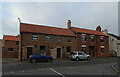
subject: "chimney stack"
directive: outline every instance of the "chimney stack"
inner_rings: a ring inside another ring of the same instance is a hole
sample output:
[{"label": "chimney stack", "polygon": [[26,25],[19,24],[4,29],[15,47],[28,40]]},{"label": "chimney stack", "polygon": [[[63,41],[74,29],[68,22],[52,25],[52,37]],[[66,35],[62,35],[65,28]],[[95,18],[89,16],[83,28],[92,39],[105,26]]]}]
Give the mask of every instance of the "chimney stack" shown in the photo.
[{"label": "chimney stack", "polygon": [[71,27],[71,20],[68,20],[67,25],[70,30]]},{"label": "chimney stack", "polygon": [[96,29],[96,31],[102,32],[101,31],[101,27],[99,25]]}]

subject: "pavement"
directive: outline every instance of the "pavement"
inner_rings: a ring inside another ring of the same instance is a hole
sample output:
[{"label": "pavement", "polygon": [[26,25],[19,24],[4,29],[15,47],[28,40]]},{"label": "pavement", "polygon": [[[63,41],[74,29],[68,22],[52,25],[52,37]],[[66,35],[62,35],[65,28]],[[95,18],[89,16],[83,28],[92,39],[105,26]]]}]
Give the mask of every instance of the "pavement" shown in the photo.
[{"label": "pavement", "polygon": [[85,60],[79,61],[70,61],[69,59],[61,60],[55,60],[52,62],[46,62],[34,63],[30,63],[27,61],[22,61],[22,62],[16,59],[12,60],[14,59],[4,59],[2,63],[3,63],[2,74],[5,75],[52,75],[66,77],[66,75],[72,76],[73,75],[109,75],[113,77],[114,76],[118,75],[119,74],[110,67],[119,61],[116,59],[118,58],[112,57],[108,58],[94,58],[89,61]]}]

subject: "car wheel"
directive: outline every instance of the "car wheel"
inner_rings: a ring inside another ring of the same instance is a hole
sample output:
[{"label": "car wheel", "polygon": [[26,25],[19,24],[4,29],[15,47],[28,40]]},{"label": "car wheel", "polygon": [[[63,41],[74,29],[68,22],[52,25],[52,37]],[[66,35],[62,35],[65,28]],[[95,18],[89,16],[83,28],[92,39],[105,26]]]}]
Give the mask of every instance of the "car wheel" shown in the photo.
[{"label": "car wheel", "polygon": [[90,60],[90,57],[87,57],[87,60]]},{"label": "car wheel", "polygon": [[48,62],[52,62],[52,61],[51,57],[49,60],[48,58]]},{"label": "car wheel", "polygon": [[37,60],[36,59],[32,59],[32,63],[37,63]]},{"label": "car wheel", "polygon": [[77,56],[76,61],[79,61],[79,58]]}]

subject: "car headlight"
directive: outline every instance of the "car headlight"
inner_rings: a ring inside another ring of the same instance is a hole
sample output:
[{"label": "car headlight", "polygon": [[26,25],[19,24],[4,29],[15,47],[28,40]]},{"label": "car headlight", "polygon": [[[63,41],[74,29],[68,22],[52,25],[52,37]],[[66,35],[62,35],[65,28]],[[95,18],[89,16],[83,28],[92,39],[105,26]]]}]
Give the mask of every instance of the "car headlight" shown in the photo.
[{"label": "car headlight", "polygon": [[28,57],[31,58],[33,56],[31,55]]}]

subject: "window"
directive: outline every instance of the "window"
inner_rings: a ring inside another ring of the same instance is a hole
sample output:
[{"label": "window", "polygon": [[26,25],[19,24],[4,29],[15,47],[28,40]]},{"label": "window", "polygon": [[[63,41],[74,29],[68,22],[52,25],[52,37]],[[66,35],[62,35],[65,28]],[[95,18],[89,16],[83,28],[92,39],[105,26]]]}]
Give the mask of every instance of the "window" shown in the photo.
[{"label": "window", "polygon": [[90,37],[90,41],[93,42],[94,40],[94,35],[91,35]]},{"label": "window", "polygon": [[101,42],[104,42],[104,36],[101,36],[100,38]]},{"label": "window", "polygon": [[57,39],[58,43],[59,42],[61,41],[61,37],[58,36]]},{"label": "window", "polygon": [[41,53],[45,53],[46,51],[46,46],[42,45],[40,47],[40,51]]},{"label": "window", "polygon": [[66,52],[70,53],[71,51],[71,47],[69,46],[67,46]]},{"label": "window", "polygon": [[82,47],[82,51],[86,53],[86,47]]},{"label": "window", "polygon": [[67,42],[72,42],[71,39],[72,38],[67,38]]},{"label": "window", "polygon": [[105,53],[104,50],[104,48],[101,48],[101,53]]},{"label": "window", "polygon": [[19,45],[19,42],[16,42],[16,45]]},{"label": "window", "polygon": [[82,53],[78,53],[78,55],[82,55]]},{"label": "window", "polygon": [[50,36],[46,36],[46,40],[45,38],[46,41],[50,41]]},{"label": "window", "polygon": [[13,52],[13,48],[8,48],[8,52]]},{"label": "window", "polygon": [[38,40],[38,35],[37,34],[33,34],[32,36],[32,40]]},{"label": "window", "polygon": [[114,41],[114,39],[111,40]]},{"label": "window", "polygon": [[86,41],[86,37],[85,34],[82,34],[82,41]]}]

